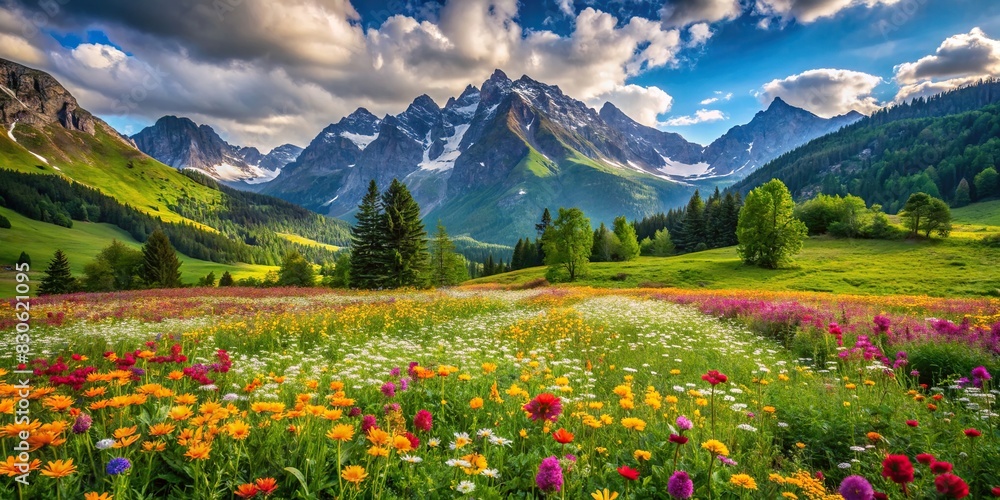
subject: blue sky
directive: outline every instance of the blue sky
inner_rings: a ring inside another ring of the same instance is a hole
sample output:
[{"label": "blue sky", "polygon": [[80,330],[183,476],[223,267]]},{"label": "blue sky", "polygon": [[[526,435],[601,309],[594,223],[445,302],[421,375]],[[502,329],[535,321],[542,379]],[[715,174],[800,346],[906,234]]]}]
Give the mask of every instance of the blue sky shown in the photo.
[{"label": "blue sky", "polygon": [[997,76],[1000,66],[1000,2],[988,0],[566,0],[454,0],[450,2],[311,0],[286,1],[222,0],[207,8],[182,9],[173,1],[75,0],[54,15],[46,13],[36,33],[4,28],[39,17],[36,2],[0,5],[0,56],[52,72],[89,108],[126,133],[134,133],[164,114],[184,115],[216,127],[230,142],[271,147],[287,141],[303,145],[325,126],[363,105],[378,114],[401,112],[414,97],[427,92],[441,104],[468,84],[478,85],[498,66],[514,78],[524,72],[596,107],[608,99],[638,120],[706,145],[732,127],[747,122],[775,96],[826,117],[856,109],[867,113],[892,102],[953,88],[977,77]]}]

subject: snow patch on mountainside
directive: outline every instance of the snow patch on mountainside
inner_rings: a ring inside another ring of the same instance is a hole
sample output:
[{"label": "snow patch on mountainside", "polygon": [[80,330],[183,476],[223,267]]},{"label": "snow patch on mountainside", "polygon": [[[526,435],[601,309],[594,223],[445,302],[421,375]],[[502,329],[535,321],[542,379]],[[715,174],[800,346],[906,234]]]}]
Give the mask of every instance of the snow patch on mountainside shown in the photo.
[{"label": "snow patch on mountainside", "polygon": [[13,122],[10,127],[8,131],[8,136],[12,141],[16,143],[17,141],[13,133],[17,122]]},{"label": "snow patch on mountainside", "polygon": [[423,160],[419,165],[421,170],[446,171],[452,169],[455,162],[461,154],[459,150],[459,146],[465,134],[471,125],[468,124],[455,126],[455,133],[447,139],[443,152],[438,157],[433,160],[429,160],[429,145],[425,148]]},{"label": "snow patch on mountainside", "polygon": [[359,149],[364,150],[367,146],[378,138],[378,133],[371,135],[364,135],[348,132],[341,132],[340,136],[345,138],[351,141],[357,145]]},{"label": "snow patch on mountainside", "polygon": [[260,184],[272,181],[280,175],[282,169],[278,168],[273,171],[255,167],[254,172],[257,176],[256,178],[244,180],[248,184]]},{"label": "snow patch on mountainside", "polygon": [[686,177],[693,176],[700,176],[704,175],[708,172],[710,165],[705,162],[701,162],[693,164],[688,164],[672,160],[669,157],[661,155],[665,165],[657,170],[667,175],[682,176]]}]

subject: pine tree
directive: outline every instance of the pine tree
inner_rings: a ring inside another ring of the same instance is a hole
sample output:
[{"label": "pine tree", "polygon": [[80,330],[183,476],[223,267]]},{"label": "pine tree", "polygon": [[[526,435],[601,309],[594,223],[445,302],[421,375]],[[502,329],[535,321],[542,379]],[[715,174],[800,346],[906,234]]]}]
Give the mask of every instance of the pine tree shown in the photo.
[{"label": "pine tree", "polygon": [[443,224],[439,221],[437,227],[437,235],[431,242],[431,284],[438,287],[455,285],[469,278],[464,261],[455,251],[455,246],[449,237]]},{"label": "pine tree", "polygon": [[225,271],[219,280],[218,287],[227,287],[234,286],[234,280],[232,276],[229,271]]},{"label": "pine tree", "polygon": [[161,229],[157,228],[148,238],[142,249],[143,257],[141,276],[147,286],[154,288],[175,288],[180,286],[180,263],[175,250],[167,236]]},{"label": "pine tree", "polygon": [[706,231],[704,213],[704,203],[700,196],[699,192],[697,189],[690,199],[685,211],[678,242],[676,242],[681,250],[685,252],[690,252],[695,251],[699,244],[705,242],[706,238]]},{"label": "pine tree", "polygon": [[956,189],[954,201],[954,207],[962,207],[971,203],[970,188],[968,181],[964,178],[962,178]]},{"label": "pine tree", "polygon": [[519,239],[514,248],[512,257],[511,266],[513,270],[517,270],[526,267],[524,264],[524,246],[523,239]]},{"label": "pine tree", "polygon": [[380,288],[386,284],[387,271],[384,265],[386,251],[385,242],[385,217],[382,207],[382,203],[376,182],[371,180],[367,192],[363,198],[356,215],[357,224],[351,228],[352,238],[350,260],[350,284],[354,287],[364,289],[373,289]]},{"label": "pine tree", "polygon": [[26,252],[22,251],[17,261],[17,265],[20,267],[23,264],[27,264],[30,268],[31,264],[31,258]]},{"label": "pine tree", "polygon": [[413,286],[422,287],[427,283],[428,256],[426,239],[427,235],[420,217],[420,208],[404,184],[394,179],[383,196],[382,203],[385,214],[385,242],[387,250],[383,261],[388,275],[387,284],[391,287]]},{"label": "pine tree", "polygon": [[42,281],[38,289],[38,295],[44,295],[72,293],[77,290],[76,279],[72,276],[68,259],[61,249],[57,249],[52,260],[45,272],[45,276]]},{"label": "pine tree", "polygon": [[540,223],[535,225],[536,232],[538,233],[538,237],[541,237],[552,223],[551,215],[548,208],[545,208],[542,215]]}]

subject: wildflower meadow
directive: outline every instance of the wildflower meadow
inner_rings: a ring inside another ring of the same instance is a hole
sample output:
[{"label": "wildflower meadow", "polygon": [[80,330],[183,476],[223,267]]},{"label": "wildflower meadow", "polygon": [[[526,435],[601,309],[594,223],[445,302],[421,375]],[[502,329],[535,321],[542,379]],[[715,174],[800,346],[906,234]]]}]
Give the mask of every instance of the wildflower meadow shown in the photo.
[{"label": "wildflower meadow", "polygon": [[[12,334],[0,340],[4,369],[0,370],[0,499],[308,498],[331,499],[535,498],[610,499],[765,499],[986,498],[1000,495],[1000,417],[996,399],[1000,347],[1000,301],[715,291],[559,289],[506,290],[474,287],[432,291],[357,293],[286,289],[194,289],[45,297],[32,304],[31,362],[15,364]],[[0,318],[12,317],[13,303],[2,303]]]}]

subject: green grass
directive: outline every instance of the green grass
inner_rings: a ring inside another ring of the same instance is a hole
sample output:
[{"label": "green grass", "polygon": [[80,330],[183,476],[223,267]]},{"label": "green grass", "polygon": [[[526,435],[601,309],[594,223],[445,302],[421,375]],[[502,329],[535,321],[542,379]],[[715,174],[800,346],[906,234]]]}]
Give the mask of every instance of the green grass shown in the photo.
[{"label": "green grass", "polygon": [[[840,240],[825,238],[810,238],[792,266],[777,271],[743,265],[737,255],[735,247],[731,247],[669,257],[641,257],[634,261],[622,263],[592,263],[588,275],[576,284],[600,287],[634,287],[641,284],[688,288],[737,289],[762,289],[780,291],[815,291],[848,294],[888,295],[893,294],[943,296],[976,296],[1000,294],[1000,274],[995,271],[1000,252],[961,240],[904,241]],[[517,284],[544,277],[546,268],[539,267],[473,280],[470,284],[494,283]]]},{"label": "green grass", "polygon": [[[67,255],[74,275],[78,276],[82,274],[84,266],[115,238],[133,248],[140,248],[141,244],[124,231],[110,224],[78,222],[74,220],[73,228],[67,228],[26,218],[8,209],[0,207],[0,214],[12,222],[12,229],[0,229],[0,265],[14,264],[22,251],[26,251],[32,259],[32,280],[40,280],[44,269],[56,249],[62,249]],[[180,254],[182,278],[185,283],[193,283],[210,272],[215,272],[217,278],[228,270],[236,279],[253,276],[263,276],[268,270],[276,270],[276,267],[244,264],[228,265],[194,259]],[[10,297],[14,295],[14,272],[0,271],[0,297]]]},{"label": "green grass", "polygon": [[311,246],[328,249],[332,251],[338,251],[340,247],[320,242],[301,236],[288,233],[275,233],[280,237],[285,239],[288,241],[306,246]]}]

